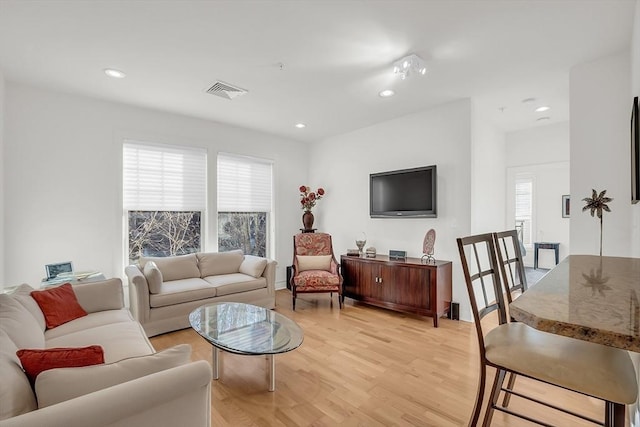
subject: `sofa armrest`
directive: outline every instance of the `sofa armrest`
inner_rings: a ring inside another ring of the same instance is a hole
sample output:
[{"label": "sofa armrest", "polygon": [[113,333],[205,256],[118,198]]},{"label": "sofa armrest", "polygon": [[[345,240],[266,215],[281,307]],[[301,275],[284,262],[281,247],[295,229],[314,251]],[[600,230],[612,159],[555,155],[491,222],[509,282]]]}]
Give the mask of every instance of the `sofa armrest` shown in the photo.
[{"label": "sofa armrest", "polygon": [[114,278],[103,281],[72,285],[75,294],[81,307],[88,313],[110,310],[118,310],[124,308],[124,299],[122,281],[118,278]]},{"label": "sofa armrest", "polygon": [[144,275],[136,265],[130,265],[125,268],[125,272],[128,278],[129,286],[130,306],[130,310],[137,321],[144,325],[149,320],[150,314],[150,305],[149,292],[150,294],[148,283]]},{"label": "sofa armrest", "polygon": [[18,427],[37,426],[60,427],[84,427],[88,425],[95,427],[138,426],[164,426],[211,427],[211,388],[212,372],[209,363],[201,360],[150,375],[18,416],[0,421],[0,427]]},{"label": "sofa armrest", "polygon": [[277,262],[271,259],[268,259],[267,264],[263,272],[262,277],[266,278],[267,286],[268,291],[269,295],[273,295],[275,298],[275,277]]}]

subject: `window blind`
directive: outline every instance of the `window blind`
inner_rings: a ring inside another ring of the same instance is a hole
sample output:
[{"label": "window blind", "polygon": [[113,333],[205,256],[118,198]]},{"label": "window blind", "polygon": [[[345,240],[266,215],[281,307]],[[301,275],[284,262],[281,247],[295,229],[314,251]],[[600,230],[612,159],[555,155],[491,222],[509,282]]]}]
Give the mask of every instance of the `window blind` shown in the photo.
[{"label": "window blind", "polygon": [[218,212],[272,212],[272,163],[267,160],[246,157],[223,153],[219,153],[217,160],[217,200]]},{"label": "window blind", "polygon": [[123,204],[125,210],[180,211],[204,211],[206,207],[206,149],[165,145],[134,141],[125,141],[123,145]]},{"label": "window blind", "polygon": [[522,232],[523,244],[530,245],[532,242],[532,228],[533,196],[533,182],[532,178],[517,178],[515,184],[515,217],[516,223],[522,223]]}]

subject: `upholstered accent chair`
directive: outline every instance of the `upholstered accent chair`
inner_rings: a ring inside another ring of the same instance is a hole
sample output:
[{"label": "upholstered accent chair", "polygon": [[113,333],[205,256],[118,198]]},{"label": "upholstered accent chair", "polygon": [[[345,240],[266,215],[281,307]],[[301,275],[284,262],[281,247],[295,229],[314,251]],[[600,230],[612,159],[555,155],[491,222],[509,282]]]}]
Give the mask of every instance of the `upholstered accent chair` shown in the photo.
[{"label": "upholstered accent chair", "polygon": [[293,238],[294,249],[293,264],[293,269],[291,278],[292,300],[293,311],[295,308],[297,293],[313,293],[330,292],[330,299],[335,291],[338,295],[339,308],[342,308],[342,290],[343,278],[340,272],[340,266],[337,262],[333,251],[331,235],[324,233],[298,233]]}]

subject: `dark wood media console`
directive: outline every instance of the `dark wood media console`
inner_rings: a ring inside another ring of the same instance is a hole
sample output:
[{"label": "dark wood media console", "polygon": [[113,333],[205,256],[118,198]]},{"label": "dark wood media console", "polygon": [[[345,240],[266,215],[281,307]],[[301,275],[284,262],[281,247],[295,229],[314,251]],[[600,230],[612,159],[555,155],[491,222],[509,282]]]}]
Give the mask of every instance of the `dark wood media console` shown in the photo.
[{"label": "dark wood media console", "polygon": [[408,258],[400,260],[390,260],[388,256],[377,256],[373,258],[365,258],[341,255],[341,269],[344,280],[343,287],[343,297],[348,297],[369,304],[398,311],[414,313],[421,315],[433,317],[434,327],[438,327],[438,318],[449,312],[452,293],[452,263],[448,261],[437,261],[431,264],[426,264],[417,258]]}]

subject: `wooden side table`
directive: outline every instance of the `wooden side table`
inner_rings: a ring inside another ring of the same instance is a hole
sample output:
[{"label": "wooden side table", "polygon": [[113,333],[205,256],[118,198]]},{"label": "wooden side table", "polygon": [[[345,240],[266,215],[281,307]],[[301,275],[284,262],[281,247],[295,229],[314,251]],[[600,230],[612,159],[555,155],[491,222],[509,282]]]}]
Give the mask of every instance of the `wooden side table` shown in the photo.
[{"label": "wooden side table", "polygon": [[538,255],[540,249],[550,249],[554,250],[555,254],[555,264],[557,265],[559,262],[559,247],[560,243],[552,242],[534,242],[534,269],[538,269]]}]

